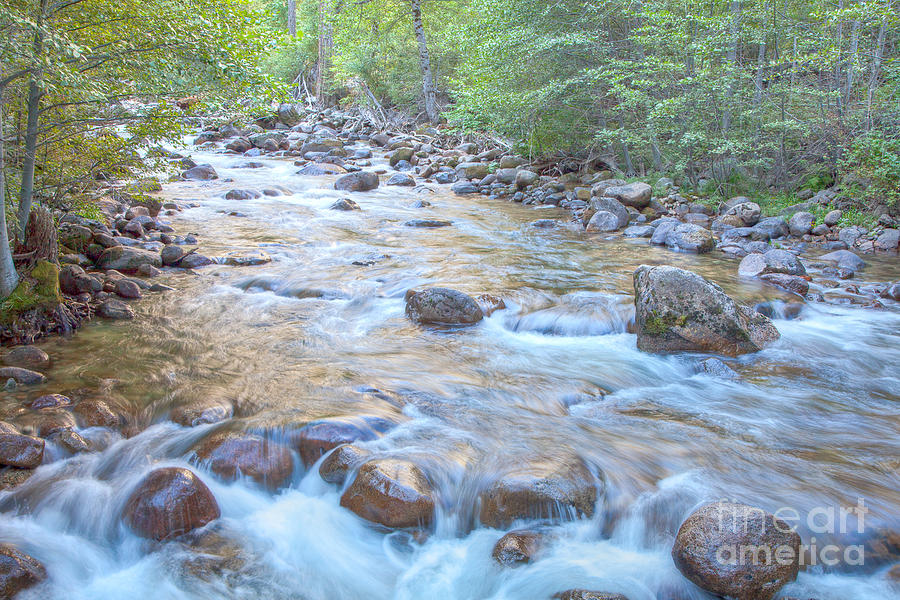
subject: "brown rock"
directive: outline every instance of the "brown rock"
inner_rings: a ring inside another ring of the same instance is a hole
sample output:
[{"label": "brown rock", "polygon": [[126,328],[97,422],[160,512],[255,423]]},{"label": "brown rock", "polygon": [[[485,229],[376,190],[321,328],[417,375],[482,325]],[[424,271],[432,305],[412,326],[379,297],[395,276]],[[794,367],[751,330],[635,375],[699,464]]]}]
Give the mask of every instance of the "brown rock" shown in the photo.
[{"label": "brown rock", "polygon": [[484,315],[482,309],[474,299],[463,293],[452,289],[435,287],[419,291],[409,290],[406,295],[406,313],[409,318],[417,323],[447,325],[468,325],[477,323],[482,320]]},{"label": "brown rock", "polygon": [[34,346],[19,346],[12,349],[3,356],[3,363],[8,366],[30,369],[35,369],[49,366],[50,358],[44,351]]},{"label": "brown rock", "polygon": [[512,567],[532,562],[536,557],[544,542],[543,536],[540,532],[529,530],[516,530],[506,534],[497,542],[493,549],[492,556],[495,561],[502,565]]},{"label": "brown rock", "polygon": [[619,594],[584,590],[580,589],[572,589],[554,595],[554,598],[560,600],[629,600],[626,596]]},{"label": "brown rock", "polygon": [[90,443],[78,433],[70,429],[63,429],[52,434],[48,439],[73,454],[92,451],[92,447]]},{"label": "brown rock", "polygon": [[392,528],[403,528],[427,526],[432,522],[435,505],[430,484],[420,469],[413,463],[397,459],[376,459],[363,464],[353,482],[341,497],[340,504],[365,519]]},{"label": "brown rock", "polygon": [[154,470],[143,479],[128,499],[123,516],[128,525],[140,536],[158,540],[169,539],[203,526],[219,518],[221,512],[211,490],[189,469],[169,467]]},{"label": "brown rock", "polygon": [[46,579],[46,571],[42,564],[32,557],[21,552],[12,546],[5,544],[0,546],[0,598],[11,599],[21,591],[34,586]]},{"label": "brown rock", "polygon": [[121,279],[116,282],[114,288],[115,293],[119,296],[128,299],[139,299],[142,295],[140,288],[135,282],[127,279]]},{"label": "brown rock", "polygon": [[15,380],[17,384],[30,385],[34,385],[46,382],[46,377],[40,373],[28,369],[17,367],[2,367],[0,370],[0,381],[4,381],[11,378]]},{"label": "brown rock", "polygon": [[48,411],[40,415],[40,419],[37,424],[38,434],[42,437],[47,437],[58,431],[68,429],[74,429],[77,425],[74,416],[70,413],[63,411]]},{"label": "brown rock", "polygon": [[219,476],[228,479],[235,479],[240,476],[249,477],[259,484],[274,490],[290,482],[293,470],[293,461],[290,451],[283,445],[258,435],[239,432],[217,432],[204,440],[195,450],[198,458],[209,463],[210,469]]},{"label": "brown rock", "polygon": [[43,439],[15,433],[2,433],[0,437],[0,465],[20,468],[31,469],[38,467],[42,462],[45,444]]},{"label": "brown rock", "polygon": [[531,462],[505,474],[481,494],[481,504],[480,521],[486,526],[500,528],[505,527],[515,520],[532,518],[545,519],[556,519],[584,515],[589,517],[593,514],[598,492],[594,477],[578,457],[570,457],[565,459],[555,458]]},{"label": "brown rock", "polygon": [[210,424],[223,421],[232,417],[233,413],[233,407],[231,403],[225,400],[213,399],[204,399],[193,403],[180,406],[173,408],[170,414],[170,419],[174,422],[183,426],[190,427],[194,427],[203,424]]},{"label": "brown rock", "polygon": [[121,420],[104,401],[95,399],[91,400],[84,400],[75,405],[73,409],[84,427],[99,427],[116,428],[121,424]]},{"label": "brown rock", "polygon": [[350,471],[365,461],[370,454],[369,452],[351,444],[346,444],[336,448],[324,459],[319,468],[319,474],[326,482],[343,485],[347,475]]},{"label": "brown rock", "polygon": [[367,441],[376,439],[378,433],[363,425],[347,420],[333,419],[311,423],[302,429],[296,439],[296,445],[304,465],[308,467],[314,464],[320,457],[338,446],[359,441]]},{"label": "brown rock", "polygon": [[8,467],[6,468],[0,468],[0,491],[14,488],[28,480],[34,472],[32,469],[21,469]]},{"label": "brown rock", "polygon": [[71,405],[73,400],[61,394],[47,394],[49,395],[44,395],[37,398],[32,402],[31,407],[33,409],[57,408]]},{"label": "brown rock", "polygon": [[727,502],[717,502],[700,508],[688,517],[678,531],[672,553],[675,564],[684,576],[698,586],[714,594],[745,600],[770,600],[787,583],[795,579],[799,570],[800,536],[786,523],[760,509],[745,505]]}]

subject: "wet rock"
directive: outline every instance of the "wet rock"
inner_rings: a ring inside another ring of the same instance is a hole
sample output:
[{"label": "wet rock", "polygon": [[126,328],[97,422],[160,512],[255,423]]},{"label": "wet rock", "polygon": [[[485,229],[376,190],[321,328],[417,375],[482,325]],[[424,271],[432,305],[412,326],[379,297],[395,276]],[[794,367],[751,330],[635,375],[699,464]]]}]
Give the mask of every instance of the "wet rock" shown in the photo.
[{"label": "wet rock", "polygon": [[561,600],[629,600],[626,596],[620,594],[579,589],[572,589],[554,595],[554,599]]},{"label": "wet rock", "polygon": [[614,214],[616,218],[617,229],[627,226],[630,220],[630,214],[625,206],[616,199],[608,197],[598,197],[590,200],[588,207],[588,211],[592,211],[596,212],[605,211]]},{"label": "wet rock", "polygon": [[492,552],[492,558],[498,563],[504,566],[513,567],[533,562],[537,556],[544,542],[544,536],[539,532],[531,530],[516,530],[505,534],[495,545]]},{"label": "wet rock", "polygon": [[141,265],[148,264],[155,267],[162,267],[162,261],[159,253],[135,247],[115,246],[104,250],[97,262],[97,266],[101,269],[106,270],[112,269],[122,272],[134,273]]},{"label": "wet rock", "polygon": [[81,400],[73,409],[83,427],[97,427],[116,428],[120,425],[121,420],[104,401],[95,399]]},{"label": "wet rock", "polygon": [[102,284],[97,278],[90,276],[85,273],[84,269],[76,265],[67,265],[61,269],[59,277],[60,289],[64,294],[75,295],[83,293],[93,293],[102,290]]},{"label": "wet rock", "polygon": [[637,347],[643,351],[659,353],[672,352],[710,352],[734,356],[759,350],[779,337],[778,331],[766,317],[736,303],[717,285],[692,272],[668,266],[651,266],[643,265],[634,272],[634,280],[636,315]]},{"label": "wet rock", "polygon": [[148,264],[144,264],[139,267],[136,274],[146,277],[150,278],[158,276],[161,272],[158,268],[152,265]]},{"label": "wet rock", "polygon": [[215,261],[208,257],[197,253],[189,253],[182,258],[178,263],[178,267],[186,269],[192,269],[215,264]]},{"label": "wet rock", "polygon": [[257,266],[269,263],[272,261],[271,257],[267,254],[261,251],[250,251],[252,252],[240,253],[232,253],[225,257],[224,264],[231,266]]},{"label": "wet rock", "polygon": [[797,276],[780,273],[773,273],[771,274],[760,275],[760,279],[768,283],[791,293],[804,297],[809,292],[809,283],[805,278]]},{"label": "wet rock", "polygon": [[530,462],[503,475],[480,495],[481,506],[480,522],[489,527],[502,528],[519,519],[564,519],[574,516],[592,516],[598,495],[598,490],[593,476],[582,461],[576,457],[560,458],[555,457]]},{"label": "wet rock", "polygon": [[202,400],[173,408],[170,414],[170,419],[174,422],[182,426],[193,427],[204,424],[210,424],[220,422],[228,419],[233,416],[233,407],[231,403],[225,400],[207,399]]},{"label": "wet rock", "polygon": [[39,466],[43,459],[45,443],[43,439],[15,433],[2,433],[0,437],[0,465],[26,469],[33,469]]},{"label": "wet rock", "polygon": [[360,468],[354,480],[341,497],[340,504],[366,520],[392,528],[403,528],[427,526],[432,522],[435,504],[432,487],[423,472],[414,463],[396,459],[376,459],[365,463]]},{"label": "wet rock", "polygon": [[251,142],[247,138],[239,137],[226,145],[226,150],[241,154],[250,150],[253,146]]},{"label": "wet rock", "polygon": [[51,434],[48,439],[64,449],[69,453],[74,454],[91,451],[92,447],[90,443],[78,433],[70,429],[64,429]]},{"label": "wet rock", "polygon": [[160,255],[162,264],[166,266],[176,266],[180,260],[185,256],[185,251],[180,246],[173,244],[165,246],[161,251]]},{"label": "wet rock", "polygon": [[789,234],[789,228],[787,222],[781,217],[771,217],[762,219],[755,225],[751,229],[751,239],[765,241],[772,239],[777,239],[785,237]]},{"label": "wet rock", "polygon": [[719,502],[704,506],[689,516],[679,529],[672,552],[674,562],[681,573],[696,585],[714,594],[744,600],[770,600],[787,583],[796,579],[799,568],[800,537],[784,522],[758,508],[729,502]]},{"label": "wet rock", "polygon": [[900,230],[894,229],[885,229],[875,240],[874,245],[876,250],[885,251],[896,251],[900,242]]},{"label": "wet rock", "polygon": [[465,195],[474,194],[478,193],[478,188],[475,184],[468,182],[460,182],[453,185],[450,189],[457,195]]},{"label": "wet rock", "polygon": [[655,230],[651,225],[635,225],[626,228],[623,233],[624,237],[635,238],[648,238],[652,236]]},{"label": "wet rock", "polygon": [[533,228],[540,229],[552,229],[556,227],[557,223],[556,219],[539,219],[528,224]]},{"label": "wet rock", "polygon": [[334,183],[334,189],[341,191],[359,192],[368,191],[377,188],[379,184],[379,179],[376,173],[364,171],[360,171],[342,176]]},{"label": "wet rock", "polygon": [[68,406],[72,404],[72,400],[68,397],[61,394],[47,394],[39,397],[32,401],[31,406],[32,409],[37,410],[47,408],[58,408]]},{"label": "wet rock", "polygon": [[333,203],[329,208],[332,210],[347,211],[356,211],[361,210],[360,206],[356,202],[351,199],[347,198],[342,198]]},{"label": "wet rock", "polygon": [[586,227],[586,231],[591,232],[611,232],[620,229],[618,217],[614,214],[604,210],[599,210],[591,218]]},{"label": "wet rock", "polygon": [[839,267],[849,269],[855,272],[859,271],[865,268],[866,264],[861,258],[854,253],[848,250],[836,250],[819,257],[819,260],[834,264]]},{"label": "wet rock", "polygon": [[738,269],[739,275],[743,277],[757,277],[773,273],[778,273],[801,276],[806,274],[806,270],[798,257],[792,253],[782,249],[771,249],[764,254],[752,253],[743,258]]},{"label": "wet rock", "polygon": [[140,536],[158,540],[169,539],[203,526],[219,518],[221,512],[211,490],[189,469],[169,467],[152,470],[140,483],[129,497],[122,517],[132,530]]},{"label": "wet rock", "polygon": [[406,314],[413,321],[424,324],[453,325],[468,325],[476,323],[482,320],[484,316],[482,309],[473,298],[461,292],[446,288],[428,288],[420,291],[409,290],[406,295]]},{"label": "wet rock", "polygon": [[811,213],[802,211],[794,214],[789,220],[788,224],[791,235],[799,237],[810,233],[815,222],[815,216]]},{"label": "wet rock", "polygon": [[303,428],[296,437],[295,444],[303,462],[306,467],[311,466],[325,454],[336,447],[346,444],[351,444],[358,441],[368,441],[378,438],[378,432],[364,423],[355,422],[351,420],[330,419],[311,423]]},{"label": "wet rock", "polygon": [[121,279],[116,281],[114,290],[117,295],[123,298],[130,299],[140,299],[142,295],[140,288],[136,282],[126,279]]},{"label": "wet rock", "polygon": [[409,147],[401,147],[393,151],[389,157],[389,162],[390,166],[394,167],[402,161],[410,162],[414,155],[414,150]]},{"label": "wet rock", "polygon": [[13,379],[17,384],[26,385],[34,385],[46,382],[46,377],[40,373],[27,369],[19,367],[2,367],[0,370],[0,381],[4,381],[8,379]]},{"label": "wet rock", "polygon": [[315,164],[310,164],[297,171],[297,174],[307,176],[343,175],[347,173],[347,169],[335,164],[325,163],[319,163]]},{"label": "wet rock", "polygon": [[475,298],[476,301],[481,308],[485,317],[488,317],[498,310],[506,309],[507,307],[503,299],[490,294],[481,294]]},{"label": "wet rock", "polygon": [[626,206],[630,206],[640,210],[648,206],[652,195],[652,189],[650,185],[642,182],[638,182],[620,186],[610,187],[606,189],[604,195],[615,198]]},{"label": "wet rock", "polygon": [[[440,171],[434,175],[435,182],[439,184],[452,184],[458,182],[458,177],[454,171]],[[477,189],[472,183],[464,182],[460,185],[469,189],[473,189],[477,192]],[[463,192],[466,193],[474,193],[474,191],[470,192]]]},{"label": "wet rock", "polygon": [[729,379],[736,380],[740,378],[737,372],[730,368],[729,366],[719,359],[715,358],[709,358],[699,362],[699,371],[712,376],[724,379]]},{"label": "wet rock", "polygon": [[715,248],[715,239],[711,231],[700,226],[690,223],[679,223],[670,229],[666,234],[664,242],[667,247],[678,250],[695,253],[705,253],[710,251]]},{"label": "wet rock", "polygon": [[35,471],[28,469],[22,469],[10,467],[5,467],[0,469],[0,491],[12,489],[20,485],[29,479]]},{"label": "wet rock", "polygon": [[59,431],[66,430],[73,430],[77,425],[75,418],[71,413],[60,410],[51,410],[47,411],[41,411],[40,419],[36,423],[38,436],[47,437]]},{"label": "wet rock", "polygon": [[734,226],[741,227],[752,227],[760,221],[761,209],[757,203],[753,202],[741,202],[730,207],[723,212],[723,217],[736,217],[738,222],[734,222]]},{"label": "wet rock", "polygon": [[211,180],[218,179],[218,175],[211,165],[207,164],[201,164],[188,169],[182,173],[182,178],[186,180]]},{"label": "wet rock", "polygon": [[319,474],[324,481],[342,486],[349,472],[350,472],[365,461],[369,457],[371,453],[350,443],[336,447],[322,462],[319,468]]},{"label": "wet rock", "polygon": [[232,189],[225,193],[225,199],[232,200],[246,200],[261,198],[261,193],[255,190],[247,189]]},{"label": "wet rock", "polygon": [[293,459],[287,447],[274,441],[255,434],[234,432],[218,432],[205,439],[195,450],[197,456],[200,460],[207,461],[211,470],[224,479],[235,479],[240,476],[246,476],[263,486],[273,489],[277,489],[289,483],[293,472]]},{"label": "wet rock", "polygon": [[48,354],[39,348],[32,346],[19,346],[13,348],[4,355],[3,360],[3,364],[13,367],[17,367],[29,369],[42,368],[48,367],[50,363],[50,358]]},{"label": "wet rock", "polygon": [[386,185],[391,186],[396,186],[411,187],[415,186],[415,179],[412,177],[404,173],[396,173],[387,180]]},{"label": "wet rock", "polygon": [[12,546],[4,543],[0,548],[0,598],[7,599],[12,599],[20,592],[36,585],[46,579],[47,575],[44,566],[34,558],[21,552]]},{"label": "wet rock", "polygon": [[97,307],[96,314],[101,317],[112,320],[129,320],[134,318],[135,314],[131,308],[120,300],[108,299],[103,302]]},{"label": "wet rock", "polygon": [[404,223],[405,226],[415,228],[436,228],[452,226],[452,222],[448,221],[432,219],[414,219]]}]

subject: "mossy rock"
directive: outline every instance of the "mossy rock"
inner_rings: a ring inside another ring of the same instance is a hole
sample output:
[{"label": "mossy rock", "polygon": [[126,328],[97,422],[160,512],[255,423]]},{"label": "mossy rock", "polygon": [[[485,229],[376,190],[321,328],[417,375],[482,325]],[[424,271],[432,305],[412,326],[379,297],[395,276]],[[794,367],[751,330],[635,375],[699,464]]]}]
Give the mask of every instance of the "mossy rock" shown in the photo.
[{"label": "mossy rock", "polygon": [[10,323],[21,314],[34,309],[54,309],[62,300],[59,285],[59,270],[57,266],[47,261],[38,261],[31,272],[23,276],[19,284],[10,296],[0,304],[0,322],[6,324]]}]

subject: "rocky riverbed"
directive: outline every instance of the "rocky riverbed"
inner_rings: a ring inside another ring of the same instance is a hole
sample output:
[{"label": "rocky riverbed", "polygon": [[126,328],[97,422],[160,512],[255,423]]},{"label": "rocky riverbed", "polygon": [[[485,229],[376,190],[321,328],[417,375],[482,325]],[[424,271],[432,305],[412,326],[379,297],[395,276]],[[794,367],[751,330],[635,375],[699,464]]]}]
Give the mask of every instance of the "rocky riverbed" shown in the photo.
[{"label": "rocky riverbed", "polygon": [[[9,519],[0,532],[0,588],[5,596],[119,598],[125,593],[151,598],[631,598],[892,598],[897,594],[900,512],[896,476],[899,322],[895,223],[885,218],[871,232],[841,226],[839,214],[812,221],[811,203],[784,217],[764,217],[756,204],[739,197],[714,210],[666,188],[665,196],[602,172],[550,177],[500,149],[448,139],[434,131],[392,135],[371,130],[341,112],[305,115],[286,109],[244,131],[231,126],[201,132],[187,149],[157,150],[180,168],[173,181],[103,202],[109,222],[63,217],[61,290],[100,318],[73,337],[13,349],[4,356],[7,387],[0,405],[0,507]],[[733,565],[714,558],[722,547],[790,548],[788,561]],[[843,529],[824,530],[805,518],[820,509],[855,507],[862,498],[867,510]],[[840,549],[841,561],[823,565],[811,539]],[[841,553],[857,545],[869,553],[861,566]],[[803,516],[790,534],[785,507]],[[830,202],[827,191],[808,202]]]}]

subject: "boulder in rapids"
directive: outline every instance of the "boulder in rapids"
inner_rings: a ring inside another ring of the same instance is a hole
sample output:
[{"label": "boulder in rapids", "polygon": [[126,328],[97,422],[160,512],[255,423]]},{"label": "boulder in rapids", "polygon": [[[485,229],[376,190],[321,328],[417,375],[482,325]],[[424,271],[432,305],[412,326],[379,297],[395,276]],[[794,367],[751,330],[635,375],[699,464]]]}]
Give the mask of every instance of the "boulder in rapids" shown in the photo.
[{"label": "boulder in rapids", "polygon": [[498,563],[504,566],[513,567],[532,562],[535,560],[544,542],[544,535],[538,531],[530,530],[515,530],[504,535],[495,545],[492,552],[493,559]]},{"label": "boulder in rapids", "polygon": [[218,174],[210,164],[201,164],[190,168],[182,172],[182,178],[186,180],[213,180],[218,179]]},{"label": "boulder in rapids", "polygon": [[83,427],[102,427],[113,428],[118,427],[121,423],[121,417],[112,411],[112,410],[106,402],[96,399],[89,399],[81,401],[73,407],[73,411],[77,416]]},{"label": "boulder in rapids", "polygon": [[250,189],[232,189],[225,193],[225,198],[231,200],[246,200],[261,198],[261,193],[256,190]]},{"label": "boulder in rapids", "polygon": [[143,264],[148,264],[158,268],[162,266],[162,261],[159,253],[135,247],[119,246],[116,246],[105,249],[97,261],[97,265],[100,269],[107,270],[113,269],[122,272],[136,272]]},{"label": "boulder in rapids", "polygon": [[226,149],[233,152],[242,154],[250,150],[253,146],[251,142],[247,138],[239,137],[226,145]]},{"label": "boulder in rapids", "polygon": [[249,477],[259,484],[272,489],[277,489],[289,483],[293,472],[293,459],[288,448],[277,442],[255,434],[240,432],[218,432],[204,439],[194,450],[200,460],[208,462],[210,470],[225,479],[235,479],[241,476]]},{"label": "boulder in rapids", "polygon": [[554,595],[554,600],[629,600],[626,596],[620,594],[596,591],[592,591],[581,589],[571,589]]},{"label": "boulder in rapids", "polygon": [[24,345],[13,348],[3,356],[3,364],[14,367],[29,368],[39,368],[48,366],[50,362],[50,358],[48,354],[35,346]]},{"label": "boulder in rapids", "polygon": [[8,544],[2,544],[0,548],[0,598],[9,599],[14,598],[19,592],[36,585],[45,580],[47,575],[44,567],[39,561]]},{"label": "boulder in rapids", "polygon": [[309,164],[297,171],[297,174],[307,176],[343,175],[347,173],[347,169],[337,164],[325,163],[312,163],[314,164]]},{"label": "boulder in rapids", "polygon": [[319,473],[323,480],[327,482],[339,485],[343,485],[348,473],[364,462],[371,453],[350,443],[336,447],[322,462],[319,468]]},{"label": "boulder in rapids", "polygon": [[396,173],[387,180],[386,185],[391,186],[411,187],[415,186],[415,179],[409,175],[404,173]]},{"label": "boulder in rapids", "polygon": [[451,325],[470,325],[480,322],[484,316],[482,309],[473,298],[459,291],[446,288],[434,287],[419,291],[409,290],[406,295],[406,314],[413,321],[424,324]]},{"label": "boulder in rapids", "polygon": [[178,267],[186,269],[191,269],[211,265],[215,263],[211,258],[197,253],[187,253],[178,263]]},{"label": "boulder in rapids", "polygon": [[334,184],[334,189],[339,191],[362,192],[372,190],[379,186],[379,177],[375,172],[362,171],[346,174],[337,179]]},{"label": "boulder in rapids", "polygon": [[331,450],[339,446],[359,441],[368,441],[376,439],[387,427],[383,421],[376,419],[370,422],[363,418],[347,418],[343,419],[335,418],[311,423],[302,428],[294,440],[295,445],[305,466],[309,467],[325,454]]},{"label": "boulder in rapids", "polygon": [[488,527],[502,528],[519,519],[566,519],[579,516],[592,516],[598,495],[598,486],[593,475],[581,459],[574,456],[533,460],[504,474],[480,495],[481,506],[480,522]]},{"label": "boulder in rapids", "polygon": [[641,265],[634,273],[637,341],[638,348],[644,351],[657,353],[674,352],[710,352],[734,356],[759,350],[779,337],[779,333],[768,318],[736,303],[717,285],[692,272],[674,267]]},{"label": "boulder in rapids", "polygon": [[428,229],[446,227],[452,226],[452,222],[444,220],[432,219],[413,219],[404,223],[405,226],[415,228],[423,228]]},{"label": "boulder in rapids", "polygon": [[376,459],[365,463],[360,468],[354,480],[341,497],[340,504],[366,520],[392,528],[407,528],[431,525],[435,504],[431,485],[424,473],[415,464],[408,461],[396,459]]},{"label": "boulder in rapids", "polygon": [[329,208],[332,210],[347,211],[356,211],[361,210],[360,206],[354,200],[347,198],[341,198],[333,203]]},{"label": "boulder in rapids", "polygon": [[44,439],[16,433],[0,433],[0,465],[28,469],[34,469],[42,463],[45,445]]},{"label": "boulder in rapids", "polygon": [[140,536],[157,540],[163,540],[178,536],[203,526],[219,518],[220,510],[214,496],[207,486],[191,471],[183,468],[168,467],[153,470],[140,482],[127,501],[123,515],[126,522],[132,530]]},{"label": "boulder in rapids", "polygon": [[794,580],[798,574],[801,539],[791,526],[761,509],[746,505],[727,502],[717,502],[702,507],[688,517],[678,531],[672,553],[675,564],[681,573],[699,587],[716,595],[744,600],[771,600],[786,583]]}]

